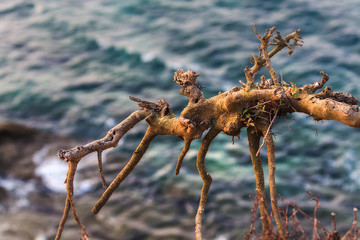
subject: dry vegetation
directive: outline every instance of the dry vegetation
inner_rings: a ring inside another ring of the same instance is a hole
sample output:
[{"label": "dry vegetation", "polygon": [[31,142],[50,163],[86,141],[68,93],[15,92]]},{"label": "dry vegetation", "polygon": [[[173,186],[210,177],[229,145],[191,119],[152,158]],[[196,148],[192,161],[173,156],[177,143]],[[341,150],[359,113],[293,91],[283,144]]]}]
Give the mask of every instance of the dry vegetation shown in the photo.
[{"label": "dry vegetation", "polygon": [[[285,237],[286,239],[323,240],[355,240],[360,238],[360,232],[357,227],[357,215],[358,209],[354,207],[353,211],[354,215],[352,224],[348,231],[341,237],[340,232],[337,230],[335,218],[336,214],[332,211],[331,216],[332,229],[331,230],[320,224],[317,218],[317,212],[320,206],[319,196],[313,196],[311,192],[307,191],[308,194],[315,203],[313,217],[310,216],[303,211],[293,202],[287,200],[279,195],[283,207],[278,209],[281,215],[284,228]],[[252,195],[251,194],[254,204],[251,210],[253,217],[250,225],[249,232],[245,235],[244,240],[257,239],[271,239],[275,240],[281,238],[272,223],[273,215],[266,212],[265,216],[266,220],[269,224],[269,227],[266,232],[257,232],[255,228],[255,223],[259,216],[257,212],[259,200]],[[310,222],[312,225],[312,231],[309,231],[303,226],[305,222]],[[298,219],[299,214],[302,218],[302,221]]]}]

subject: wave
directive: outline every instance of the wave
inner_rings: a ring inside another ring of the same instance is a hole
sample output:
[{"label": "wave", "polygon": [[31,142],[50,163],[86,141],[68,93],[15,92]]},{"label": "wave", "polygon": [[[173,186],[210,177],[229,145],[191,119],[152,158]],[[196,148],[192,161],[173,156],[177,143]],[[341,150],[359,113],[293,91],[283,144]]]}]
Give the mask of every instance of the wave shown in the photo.
[{"label": "wave", "polygon": [[17,13],[19,17],[20,16],[25,14],[26,16],[33,8],[34,10],[35,4],[31,3],[28,3],[24,2],[22,3],[14,4],[14,5],[7,7],[5,4],[5,6],[2,10],[0,7],[0,15],[5,15],[13,13]]}]

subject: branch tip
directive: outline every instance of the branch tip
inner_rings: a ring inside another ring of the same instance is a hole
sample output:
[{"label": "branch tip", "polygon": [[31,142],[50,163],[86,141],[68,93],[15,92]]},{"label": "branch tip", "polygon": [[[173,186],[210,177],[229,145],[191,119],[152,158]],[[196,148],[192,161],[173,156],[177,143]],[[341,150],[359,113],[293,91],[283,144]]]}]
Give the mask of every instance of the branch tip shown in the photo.
[{"label": "branch tip", "polygon": [[143,109],[144,109],[157,112],[160,113],[161,116],[169,115],[173,113],[172,110],[170,106],[165,100],[161,99],[156,103],[155,103],[145,100],[136,97],[130,96],[129,95],[129,99],[138,103],[138,107],[139,106]]},{"label": "branch tip", "polygon": [[175,175],[178,175],[180,173],[180,169],[182,165],[183,160],[190,147],[191,143],[191,141],[185,140],[184,146],[178,159],[175,171]]},{"label": "branch tip", "polygon": [[106,181],[104,175],[102,165],[102,152],[100,149],[98,152],[97,150],[98,162],[98,168],[100,175],[101,180],[103,189],[106,189],[107,187]]}]

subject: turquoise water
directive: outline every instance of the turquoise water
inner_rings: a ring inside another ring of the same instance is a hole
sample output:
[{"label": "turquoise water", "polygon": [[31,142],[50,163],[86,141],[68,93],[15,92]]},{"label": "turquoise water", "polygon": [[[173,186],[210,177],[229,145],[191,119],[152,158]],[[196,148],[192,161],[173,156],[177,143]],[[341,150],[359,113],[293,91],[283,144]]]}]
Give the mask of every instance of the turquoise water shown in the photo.
[{"label": "turquoise water", "polygon": [[[244,79],[243,70],[248,63],[252,53],[257,51],[258,43],[250,24],[255,24],[260,33],[274,25],[284,35],[298,28],[302,29],[305,45],[297,49],[291,57],[282,52],[272,60],[278,74],[281,70],[284,80],[301,85],[321,79],[320,70],[330,74],[329,84],[337,91],[349,92],[360,98],[360,2],[356,0],[340,1],[330,0],[262,1],[258,0],[194,1],[72,1],[39,0],[29,1],[3,0],[0,4],[0,116],[6,119],[19,121],[38,128],[89,140],[101,137],[118,122],[137,109],[136,105],[127,98],[131,95],[154,101],[162,98],[169,102],[177,115],[186,104],[186,98],[178,94],[176,84],[172,83],[173,72],[179,68],[192,69],[200,73],[199,83],[205,87],[204,94],[209,97],[230,89]],[[290,128],[280,120],[277,129],[277,180],[280,194],[291,198],[306,199],[305,190],[310,190],[323,196],[326,206],[350,212],[353,206],[359,206],[360,178],[360,150],[359,131],[335,122],[314,123],[311,118],[299,114],[288,118]],[[218,235],[236,227],[236,218],[226,206],[245,207],[240,202],[249,202],[248,193],[254,190],[254,180],[245,134],[232,146],[230,137],[222,135],[214,142],[208,154],[207,165],[214,179],[209,198],[209,213],[214,214],[219,208],[224,214],[224,219],[208,220],[219,224]],[[175,178],[172,174],[182,143],[171,137],[161,137],[154,142],[136,174],[140,174],[139,179],[127,187],[143,192],[149,191],[160,196],[168,188],[176,186],[182,189],[191,188],[189,195],[195,204],[201,187],[201,181],[196,172],[195,158],[200,142],[194,142],[184,164],[180,177]],[[133,130],[118,149],[128,157],[135,147],[145,128],[145,123]],[[350,197],[346,199],[340,198],[345,194]],[[183,185],[176,183],[180,178]]]}]

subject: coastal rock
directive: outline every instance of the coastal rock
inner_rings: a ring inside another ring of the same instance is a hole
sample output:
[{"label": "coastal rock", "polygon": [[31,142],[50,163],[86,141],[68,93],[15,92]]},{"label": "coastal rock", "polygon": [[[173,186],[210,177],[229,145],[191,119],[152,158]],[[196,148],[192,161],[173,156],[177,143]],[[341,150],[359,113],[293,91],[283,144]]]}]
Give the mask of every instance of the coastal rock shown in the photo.
[{"label": "coastal rock", "polygon": [[[60,201],[63,194],[54,192],[47,186],[42,177],[37,172],[37,167],[51,155],[55,158],[57,149],[62,146],[66,147],[75,142],[64,137],[51,133],[42,131],[13,122],[1,122],[0,125],[0,226],[0,238],[5,240],[10,239],[14,240],[21,239],[46,239],[50,237],[55,233],[58,219],[61,214],[62,201]],[[45,147],[47,149],[46,154],[35,163],[34,159],[37,153],[42,151]]]},{"label": "coastal rock", "polygon": [[0,123],[0,175],[3,177],[11,177],[23,180],[27,180],[35,178],[34,174],[35,166],[32,160],[33,154],[42,147],[45,143],[50,141],[52,138],[51,134],[44,133],[17,123],[9,122]]}]

